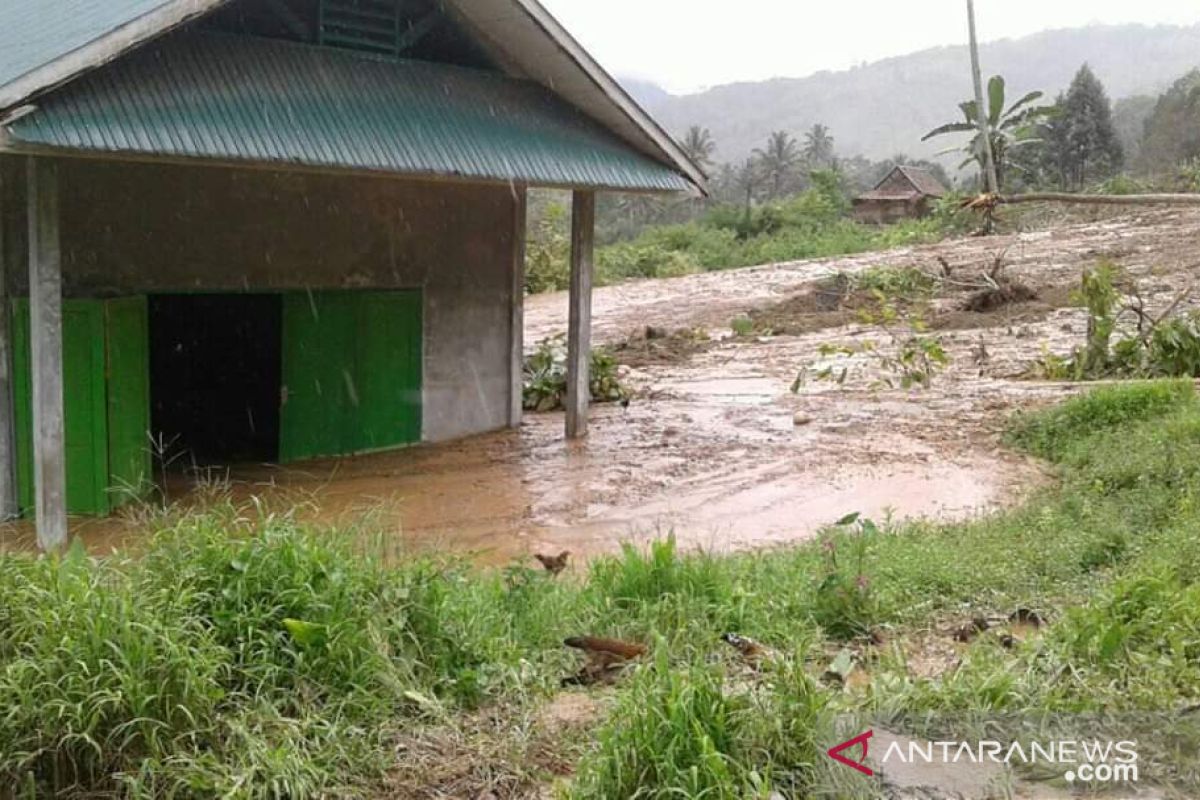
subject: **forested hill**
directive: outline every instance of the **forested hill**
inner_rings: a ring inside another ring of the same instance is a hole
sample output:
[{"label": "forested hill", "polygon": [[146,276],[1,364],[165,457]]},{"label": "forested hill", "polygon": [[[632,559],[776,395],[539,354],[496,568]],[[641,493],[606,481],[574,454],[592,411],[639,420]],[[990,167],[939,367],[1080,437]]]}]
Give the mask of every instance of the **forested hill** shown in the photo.
[{"label": "forested hill", "polygon": [[[717,146],[716,162],[740,160],[763,143],[772,130],[785,130],[798,137],[816,122],[830,126],[839,155],[863,155],[877,160],[901,153],[923,158],[948,147],[945,140],[921,144],[921,135],[958,115],[956,105],[971,93],[966,46],[931,49],[838,72],[823,72],[807,77],[725,85],[698,94],[673,96],[652,85],[630,80],[629,89],[673,134],[680,135],[692,123],[709,127]],[[1088,61],[1114,101],[1137,94],[1157,94],[1190,69],[1200,65],[1200,27],[1123,25],[1064,29],[984,45],[982,55],[985,76],[998,73],[1007,77],[1011,99],[1038,88],[1052,96],[1065,89],[1081,64]]]}]

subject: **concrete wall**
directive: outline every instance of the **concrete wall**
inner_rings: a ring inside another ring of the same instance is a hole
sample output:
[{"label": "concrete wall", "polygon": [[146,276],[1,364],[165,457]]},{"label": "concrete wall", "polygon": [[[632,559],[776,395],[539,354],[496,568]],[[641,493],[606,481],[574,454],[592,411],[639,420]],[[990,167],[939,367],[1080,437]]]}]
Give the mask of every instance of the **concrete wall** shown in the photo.
[{"label": "concrete wall", "polygon": [[512,393],[511,343],[516,199],[510,188],[232,169],[63,160],[60,164],[65,293],[69,296],[103,296],[159,292],[421,287],[424,291],[424,439],[438,441],[508,426]]}]

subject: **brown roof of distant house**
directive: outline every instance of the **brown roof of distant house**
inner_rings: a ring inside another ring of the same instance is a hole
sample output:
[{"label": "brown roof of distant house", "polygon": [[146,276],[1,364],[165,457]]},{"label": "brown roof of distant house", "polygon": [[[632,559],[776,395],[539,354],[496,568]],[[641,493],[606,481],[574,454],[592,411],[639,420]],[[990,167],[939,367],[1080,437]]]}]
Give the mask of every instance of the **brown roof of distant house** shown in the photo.
[{"label": "brown roof of distant house", "polygon": [[875,188],[858,196],[856,200],[914,200],[923,197],[941,198],[947,194],[947,190],[931,172],[923,168],[910,166],[898,165],[881,180]]}]

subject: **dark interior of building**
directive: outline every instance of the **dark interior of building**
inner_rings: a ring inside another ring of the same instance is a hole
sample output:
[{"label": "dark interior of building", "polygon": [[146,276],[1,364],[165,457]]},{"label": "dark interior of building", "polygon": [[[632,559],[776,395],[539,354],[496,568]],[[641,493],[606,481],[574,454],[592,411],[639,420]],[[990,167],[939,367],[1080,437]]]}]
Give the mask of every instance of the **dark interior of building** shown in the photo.
[{"label": "dark interior of building", "polygon": [[149,300],[151,413],[154,435],[161,436],[173,468],[273,461],[278,459],[280,427],[282,323],[282,297],[270,294],[153,295]]}]

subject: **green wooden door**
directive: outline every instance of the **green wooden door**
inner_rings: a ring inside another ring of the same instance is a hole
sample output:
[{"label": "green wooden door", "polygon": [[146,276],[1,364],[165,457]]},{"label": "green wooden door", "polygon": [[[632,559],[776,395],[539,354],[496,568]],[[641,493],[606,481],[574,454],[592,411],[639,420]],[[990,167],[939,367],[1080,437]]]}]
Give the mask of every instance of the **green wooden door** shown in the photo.
[{"label": "green wooden door", "polygon": [[281,412],[280,460],[286,463],[311,457],[341,455],[388,448],[420,441],[421,431],[422,324],[420,291],[329,291],[297,293],[285,296],[283,315],[283,404]]},{"label": "green wooden door", "polygon": [[[105,379],[105,327],[103,302],[91,300],[64,300],[62,319],[67,511],[73,514],[105,515],[109,512],[107,426]],[[33,505],[33,416],[29,302],[24,297],[13,302],[12,327],[19,498],[23,514],[31,512]]]},{"label": "green wooden door", "polygon": [[[134,495],[133,489],[144,489],[151,476],[146,432],[149,428],[148,345],[144,297],[114,300],[68,299],[63,303],[63,355],[67,509],[70,514],[104,515]],[[13,378],[19,500],[23,514],[32,513],[34,498],[32,385],[29,302],[25,297],[12,302]]]},{"label": "green wooden door", "polygon": [[148,303],[146,296],[136,296],[105,301],[107,361],[108,481],[111,504],[115,507],[142,496],[151,488],[153,479],[150,443],[150,386]]}]

